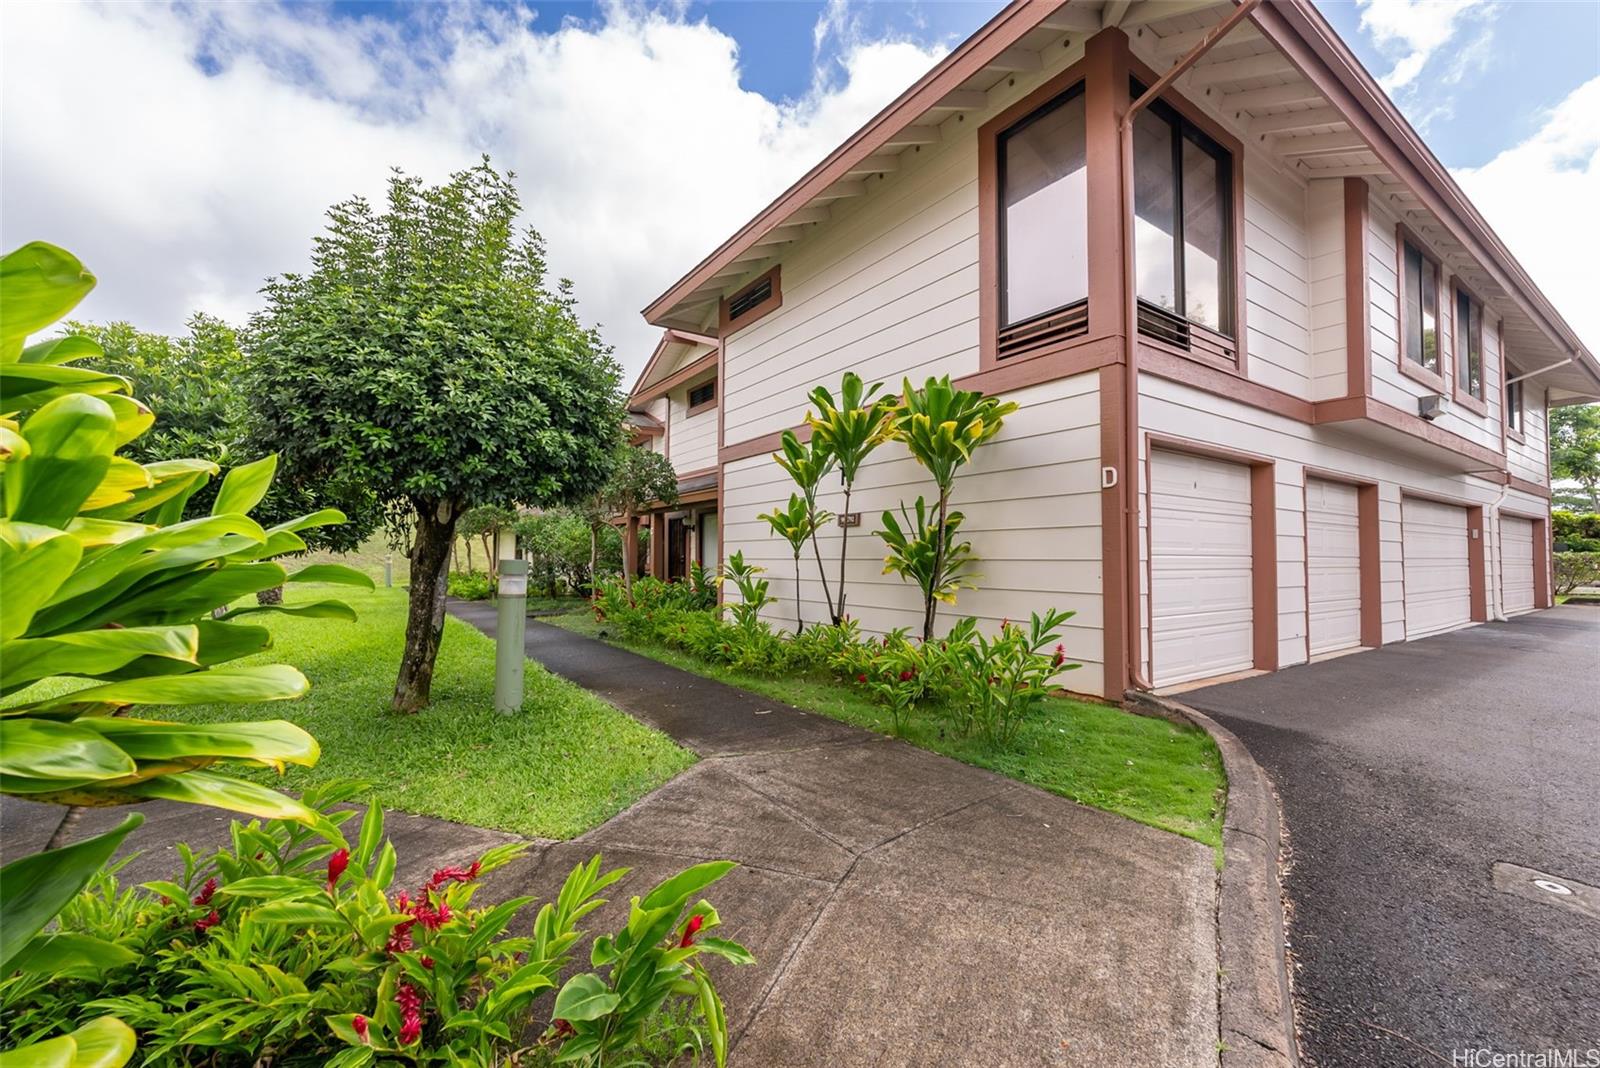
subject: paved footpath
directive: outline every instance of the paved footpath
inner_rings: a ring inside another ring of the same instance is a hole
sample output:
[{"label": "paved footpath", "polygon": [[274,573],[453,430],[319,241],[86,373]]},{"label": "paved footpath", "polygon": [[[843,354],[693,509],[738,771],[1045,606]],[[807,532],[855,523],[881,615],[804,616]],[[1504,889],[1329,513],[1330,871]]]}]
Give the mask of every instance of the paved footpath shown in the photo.
[{"label": "paved footpath", "polygon": [[[759,963],[717,972],[735,1041],[731,1064],[759,1068],[783,1066],[1094,1066],[1098,1068],[1180,1068],[1217,1064],[1216,873],[1210,848],[847,725],[810,714],[555,627],[529,622],[527,655],[670,735],[703,757],[695,766],[602,826],[568,843],[537,842],[529,858],[496,874],[487,893],[551,895],[571,866],[600,851],[607,865],[633,868],[610,904],[591,917],[591,930],[622,924],[628,898],[689,863],[727,857],[741,864],[710,892],[730,935],[749,945]],[[431,858],[468,854],[510,836],[408,816],[397,826],[416,835],[403,856],[434,846]],[[144,849],[195,828],[178,813],[141,831]],[[452,613],[493,634],[493,606],[453,603]],[[6,834],[29,823],[8,800]]]}]

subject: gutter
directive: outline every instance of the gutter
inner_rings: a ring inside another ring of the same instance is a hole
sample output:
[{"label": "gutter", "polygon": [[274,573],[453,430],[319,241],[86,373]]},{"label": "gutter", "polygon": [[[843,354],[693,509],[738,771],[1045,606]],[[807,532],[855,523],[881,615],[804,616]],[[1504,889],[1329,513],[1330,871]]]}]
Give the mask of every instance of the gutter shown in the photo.
[{"label": "gutter", "polygon": [[[1139,436],[1138,403],[1138,347],[1136,270],[1134,260],[1133,124],[1138,114],[1207,53],[1254,10],[1261,0],[1243,0],[1228,17],[1219,23],[1136,100],[1119,121],[1120,204],[1122,233],[1124,376],[1125,467],[1137,468]],[[1143,675],[1143,648],[1139,613],[1140,593],[1138,499],[1132,470],[1121,473],[1125,535],[1126,619],[1125,656],[1132,689],[1149,692],[1154,687]]]}]

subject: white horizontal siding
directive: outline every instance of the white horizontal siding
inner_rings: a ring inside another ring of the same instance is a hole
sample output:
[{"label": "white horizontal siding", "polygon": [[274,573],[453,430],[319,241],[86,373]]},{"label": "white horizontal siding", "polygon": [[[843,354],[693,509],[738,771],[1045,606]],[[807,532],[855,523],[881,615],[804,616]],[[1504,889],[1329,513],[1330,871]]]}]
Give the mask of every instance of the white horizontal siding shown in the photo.
[{"label": "white horizontal siding", "polygon": [[1507,435],[1507,453],[1508,469],[1513,476],[1548,486],[1547,445],[1548,425],[1545,393],[1536,380],[1526,381],[1524,403],[1524,441],[1519,443]]},{"label": "white horizontal siding", "polygon": [[1310,304],[1311,400],[1327,400],[1349,395],[1345,298],[1346,290],[1343,180],[1320,179],[1308,182],[1307,207],[1308,288]]},{"label": "white horizontal siding", "polygon": [[1247,372],[1251,380],[1309,400],[1312,380],[1305,189],[1302,185],[1272,169],[1246,166],[1244,187],[1245,241],[1245,285],[1248,355]]},{"label": "white horizontal siding", "polygon": [[687,390],[681,389],[672,393],[670,416],[672,421],[668,435],[669,457],[675,470],[681,474],[703,470],[716,466],[718,460],[717,425],[717,410],[715,405],[692,416],[688,415]]},{"label": "white horizontal siding", "polygon": [[[939,607],[939,630],[944,631],[962,616],[975,615],[990,632],[1005,618],[1019,619],[1051,607],[1077,612],[1063,631],[1067,657],[1085,665],[1064,678],[1064,684],[1079,692],[1101,693],[1103,668],[1098,376],[1088,373],[1009,394],[1022,407],[1008,418],[1000,435],[976,453],[973,463],[958,476],[952,504],[966,516],[962,529],[977,554],[978,589],[959,593],[957,605]],[[892,442],[879,448],[863,467],[849,506],[863,515],[861,525],[850,532],[847,570],[848,612],[873,634],[904,626],[920,633],[922,600],[914,585],[883,572],[884,546],[871,532],[881,528],[881,512],[935,493],[930,478],[900,445]],[[728,463],[723,472],[724,549],[766,567],[778,603],[765,616],[777,626],[793,627],[796,586],[791,550],[756,517],[787,501],[795,486],[768,456]],[[809,623],[829,618],[810,548],[802,555],[799,591],[802,616]],[[836,596],[841,531],[831,524],[818,540],[829,580]],[[820,503],[833,512],[843,508],[842,492],[833,478]]]}]

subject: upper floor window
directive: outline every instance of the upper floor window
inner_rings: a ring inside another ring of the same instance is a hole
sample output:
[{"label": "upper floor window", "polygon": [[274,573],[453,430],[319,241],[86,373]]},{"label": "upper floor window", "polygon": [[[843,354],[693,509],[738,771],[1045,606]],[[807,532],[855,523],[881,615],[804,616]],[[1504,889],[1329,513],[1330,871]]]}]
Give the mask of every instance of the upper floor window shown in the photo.
[{"label": "upper floor window", "polygon": [[687,399],[689,413],[693,414],[714,403],[716,396],[716,380],[712,379],[697,386],[692,387],[688,390]]},{"label": "upper floor window", "polygon": [[1519,438],[1525,433],[1525,397],[1523,381],[1514,381],[1518,373],[1507,361],[1505,365],[1506,380],[1503,390],[1505,409],[1505,420],[1508,431]]},{"label": "upper floor window", "polygon": [[1401,237],[1403,290],[1401,331],[1403,336],[1403,358],[1411,364],[1435,375],[1440,374],[1439,335],[1440,264],[1409,239]]},{"label": "upper floor window", "polygon": [[[1228,151],[1171,107],[1157,100],[1139,113],[1134,122],[1134,150],[1136,295],[1142,302],[1229,337],[1235,336],[1233,245],[1234,222],[1233,159]],[[1145,88],[1136,81],[1131,88],[1136,98]]]},{"label": "upper floor window", "polygon": [[1485,392],[1483,345],[1482,333],[1483,323],[1483,306],[1466,291],[1457,287],[1454,324],[1457,388],[1468,396],[1483,401]]},{"label": "upper floor window", "polygon": [[1079,83],[998,135],[996,152],[1000,193],[1000,324],[1003,329],[1056,312],[1088,298],[1086,140],[1083,86]]}]

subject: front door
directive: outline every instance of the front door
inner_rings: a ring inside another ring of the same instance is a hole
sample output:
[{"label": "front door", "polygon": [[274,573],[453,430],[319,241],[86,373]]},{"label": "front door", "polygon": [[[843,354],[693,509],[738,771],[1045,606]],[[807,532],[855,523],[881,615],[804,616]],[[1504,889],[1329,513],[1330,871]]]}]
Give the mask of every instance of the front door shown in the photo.
[{"label": "front door", "polygon": [[667,580],[672,581],[680,580],[687,576],[687,524],[683,518],[674,518],[667,521]]}]

